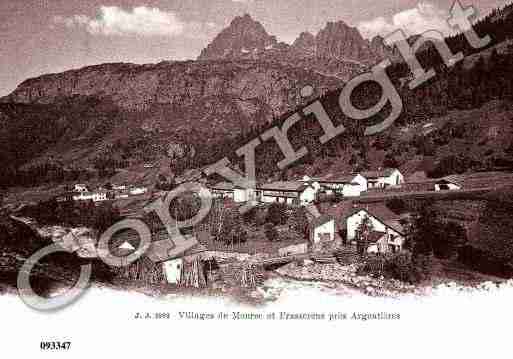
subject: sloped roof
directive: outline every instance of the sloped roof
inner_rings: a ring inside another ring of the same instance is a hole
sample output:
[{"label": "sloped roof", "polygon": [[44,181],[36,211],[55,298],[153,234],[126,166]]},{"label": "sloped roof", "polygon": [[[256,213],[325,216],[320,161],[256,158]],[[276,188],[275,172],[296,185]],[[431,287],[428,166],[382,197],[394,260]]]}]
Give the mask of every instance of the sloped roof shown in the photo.
[{"label": "sloped roof", "polygon": [[351,216],[363,210],[373,217],[379,220],[380,222],[394,230],[402,234],[403,230],[399,222],[400,216],[396,214],[389,209],[382,203],[372,203],[368,204],[361,204],[354,206],[344,218],[342,218],[342,228],[346,228],[347,224],[346,219]]},{"label": "sloped roof", "polygon": [[209,186],[209,188],[217,190],[233,191],[235,189],[235,185],[231,182],[220,182],[213,185]]},{"label": "sloped roof", "polygon": [[374,170],[361,172],[361,175],[367,178],[374,178],[387,177],[391,175],[395,170],[398,170],[395,168],[385,168],[387,169],[378,170]]},{"label": "sloped roof", "polygon": [[188,248],[188,244],[179,243],[179,245],[175,246],[168,240],[159,240],[161,241],[152,242],[145,255],[149,258],[155,263],[158,263],[170,260],[204,252],[207,250],[204,246],[198,243],[192,248]]},{"label": "sloped roof", "polygon": [[400,216],[392,211],[384,204],[380,202],[376,202],[378,203],[360,204],[354,208],[353,212],[349,215],[359,212],[360,210],[364,210],[375,217],[379,218],[383,221],[396,220],[400,218]]},{"label": "sloped roof", "polygon": [[304,190],[305,188],[309,187],[309,185],[303,182],[299,181],[277,181],[279,182],[274,182],[262,184],[263,185],[258,186],[258,188],[263,190],[278,191],[287,191],[300,192]]},{"label": "sloped roof", "polygon": [[359,174],[329,174],[325,176],[324,176],[319,179],[319,182],[342,183],[348,183],[348,184],[353,182],[353,179]]},{"label": "sloped roof", "polygon": [[313,228],[317,227],[334,220],[335,219],[331,216],[326,214],[322,214],[322,215],[318,217],[314,217],[311,219],[310,220],[310,227]]},{"label": "sloped roof", "polygon": [[353,201],[343,201],[336,204],[326,203],[320,203],[320,212],[331,216],[336,219],[337,222],[342,219],[346,218],[352,211],[354,207]]},{"label": "sloped roof", "polygon": [[371,243],[375,243],[381,239],[386,233],[378,231],[371,231],[368,236],[367,240]]},{"label": "sloped roof", "polygon": [[397,232],[402,234],[404,233],[404,229],[399,220],[387,220],[386,222],[385,220],[385,225],[386,225]]},{"label": "sloped roof", "polygon": [[447,182],[455,184],[461,186],[463,186],[464,182],[464,180],[463,176],[455,175],[449,175],[437,180],[437,183],[444,182],[444,181]]}]

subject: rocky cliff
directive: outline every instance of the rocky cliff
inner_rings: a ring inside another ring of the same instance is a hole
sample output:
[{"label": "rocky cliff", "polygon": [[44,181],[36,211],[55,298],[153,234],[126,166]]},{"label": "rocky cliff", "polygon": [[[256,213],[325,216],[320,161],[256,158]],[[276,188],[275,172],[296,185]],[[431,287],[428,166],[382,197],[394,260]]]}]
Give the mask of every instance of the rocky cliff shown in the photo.
[{"label": "rocky cliff", "polygon": [[[310,99],[343,85],[339,79],[327,77],[311,71],[275,63],[246,60],[240,61],[164,62],[152,65],[116,64],[103,64],[57,74],[46,75],[25,81],[10,95],[2,99],[5,104],[0,107],[0,119],[7,124],[0,132],[7,136],[2,146],[6,154],[17,150],[20,143],[31,143],[34,136],[44,137],[39,141],[47,144],[37,147],[38,155],[53,147],[52,155],[63,156],[81,146],[86,147],[95,144],[94,149],[101,148],[102,141],[110,142],[139,132],[156,142],[172,133],[174,137],[192,130],[202,133],[207,140],[215,134],[235,134],[265,123],[282,114],[293,110]],[[315,91],[311,98],[301,98],[300,91],[304,85],[311,85]]]}]

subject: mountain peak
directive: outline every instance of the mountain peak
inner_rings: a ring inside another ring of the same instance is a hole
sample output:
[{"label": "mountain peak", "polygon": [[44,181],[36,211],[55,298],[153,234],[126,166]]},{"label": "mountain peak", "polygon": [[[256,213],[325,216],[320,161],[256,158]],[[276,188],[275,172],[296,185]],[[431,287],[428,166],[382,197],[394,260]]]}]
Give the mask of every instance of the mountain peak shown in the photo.
[{"label": "mountain peak", "polygon": [[198,59],[199,60],[227,59],[248,58],[254,58],[261,52],[274,47],[277,43],[276,37],[269,35],[261,23],[255,20],[248,13],[242,16],[238,16],[233,19],[228,27],[221,31],[207,47],[203,49]]}]

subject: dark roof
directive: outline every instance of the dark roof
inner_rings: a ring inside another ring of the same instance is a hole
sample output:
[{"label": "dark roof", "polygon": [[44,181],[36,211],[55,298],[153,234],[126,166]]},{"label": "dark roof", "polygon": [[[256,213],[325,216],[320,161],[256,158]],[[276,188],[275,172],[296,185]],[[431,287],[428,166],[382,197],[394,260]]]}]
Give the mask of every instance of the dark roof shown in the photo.
[{"label": "dark roof", "polygon": [[198,243],[193,247],[187,250],[188,244],[180,244],[180,246],[177,250],[175,247],[169,240],[159,240],[161,241],[152,242],[145,255],[149,258],[155,263],[158,263],[195,254],[201,253],[206,251],[206,248],[202,245]]},{"label": "dark roof", "polygon": [[354,209],[350,215],[359,212],[360,210],[364,210],[375,217],[381,219],[382,221],[395,220],[400,218],[400,216],[389,209],[385,204],[381,203],[370,203],[368,204],[361,204],[354,208]]},{"label": "dark roof", "polygon": [[385,168],[387,169],[369,171],[365,171],[361,173],[362,175],[363,176],[367,178],[372,178],[387,177],[391,175],[397,169],[393,168]]},{"label": "dark roof", "polygon": [[354,178],[359,174],[329,174],[319,179],[320,184],[321,183],[325,182],[334,183],[352,183]]},{"label": "dark roof", "polygon": [[320,212],[324,214],[330,215],[338,221],[345,218],[353,211],[354,205],[352,201],[343,201],[334,205],[330,203],[320,203]]},{"label": "dark roof", "polygon": [[452,183],[457,185],[462,186],[464,182],[464,180],[463,176],[453,175],[449,175],[445,177],[444,177],[441,179],[437,180],[437,183]]},{"label": "dark roof", "polygon": [[210,189],[219,190],[229,191],[233,191],[235,189],[235,185],[233,183],[229,182],[220,182],[213,185],[209,186]]},{"label": "dark roof", "polygon": [[301,192],[309,186],[309,185],[303,182],[299,181],[279,181],[277,182],[266,183],[257,187],[258,189],[272,191],[282,191]]},{"label": "dark roof", "polygon": [[404,233],[404,229],[402,225],[398,219],[394,220],[389,220],[385,221],[385,225],[386,225],[397,232],[402,234]]},{"label": "dark roof", "polygon": [[375,243],[385,235],[387,233],[376,231],[371,231],[368,236],[367,240],[372,243]]},{"label": "dark roof", "polygon": [[326,214],[322,214],[322,215],[318,217],[314,217],[311,219],[310,220],[310,227],[313,228],[320,226],[333,220],[335,219],[331,216]]}]

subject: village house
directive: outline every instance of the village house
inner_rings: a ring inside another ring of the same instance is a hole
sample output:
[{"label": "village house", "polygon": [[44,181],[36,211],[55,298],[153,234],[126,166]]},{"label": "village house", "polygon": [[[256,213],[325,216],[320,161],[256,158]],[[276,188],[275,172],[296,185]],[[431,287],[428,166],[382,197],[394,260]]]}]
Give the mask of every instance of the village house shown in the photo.
[{"label": "village house", "polygon": [[134,186],[129,189],[129,193],[132,195],[139,195],[147,193],[148,189],[147,187],[138,187]]},{"label": "village house", "polygon": [[291,205],[306,205],[314,201],[321,186],[317,182],[311,183],[307,183],[300,181],[278,181],[257,186],[257,190],[260,191],[260,201],[264,203],[271,203],[275,202],[288,204]]},{"label": "village house", "polygon": [[85,184],[75,184],[73,190],[73,192],[89,192],[88,186]]},{"label": "village house", "polygon": [[404,177],[398,169],[390,168],[381,170],[373,171],[365,171],[360,174],[367,179],[367,189],[376,188],[385,188],[391,186],[396,186],[401,185],[404,181]]},{"label": "village house", "polygon": [[[192,248],[185,251],[178,255],[170,255],[168,250],[169,240],[165,240],[158,242],[153,242],[146,254],[156,265],[161,265],[164,275],[166,283],[178,285],[184,281],[188,271],[194,270],[196,276],[198,276],[198,286],[202,286],[206,285],[206,278],[202,276],[204,275],[201,261],[202,257],[202,253],[206,252],[206,248],[202,245],[198,244]],[[198,268],[193,269],[195,266]]]},{"label": "village house", "polygon": [[392,212],[384,204],[374,204],[363,207],[355,207],[346,218],[346,234],[348,243],[356,243],[361,230],[361,226],[365,219],[368,219],[369,226],[368,230],[370,231],[367,237],[368,244],[367,253],[394,253],[402,250],[405,239],[402,226],[399,222],[399,216]]},{"label": "village house", "polygon": [[99,202],[108,200],[107,195],[107,191],[95,191],[91,192],[80,192],[73,195],[73,200],[78,201],[87,200],[91,200],[94,202]]},{"label": "village house", "polygon": [[289,243],[285,244],[278,249],[278,255],[284,257],[282,256],[287,256],[300,254],[304,254],[308,252],[308,242],[305,240],[298,240],[298,241],[291,243]]},{"label": "village house", "polygon": [[254,189],[248,188],[243,188],[234,184],[230,182],[220,182],[216,184],[208,186],[208,187],[212,194],[212,197],[217,198],[227,198],[232,200],[237,203],[251,201],[256,199],[256,193]]},{"label": "village house", "polygon": [[112,190],[117,191],[123,191],[127,190],[127,185],[125,184],[112,184]]},{"label": "village house", "polygon": [[329,174],[317,180],[327,194],[339,193],[345,197],[355,197],[360,196],[361,192],[365,192],[367,189],[367,179],[360,174],[338,175],[333,174]]},{"label": "village house", "polygon": [[314,217],[310,219],[309,228],[309,240],[314,250],[331,249],[336,245],[335,241],[336,227],[335,219],[331,216],[325,214],[318,217]]}]

